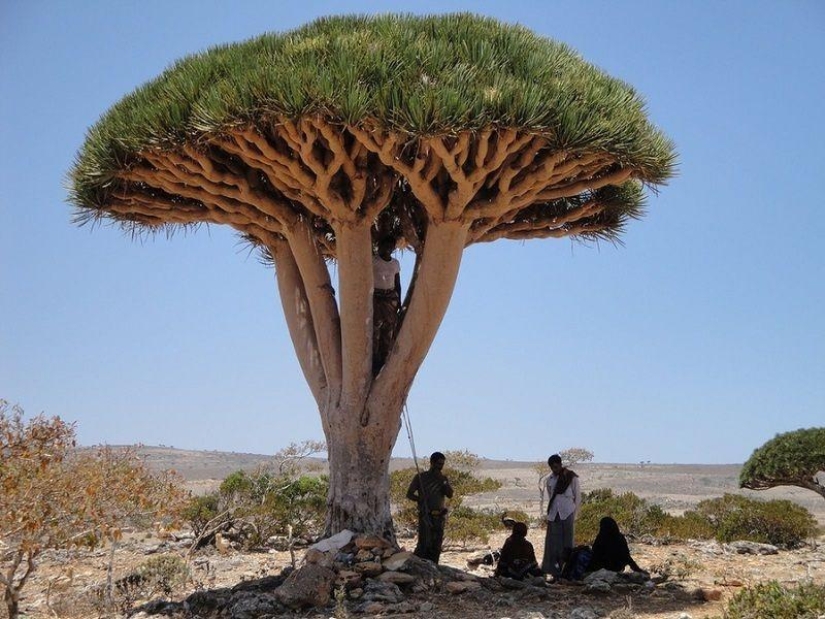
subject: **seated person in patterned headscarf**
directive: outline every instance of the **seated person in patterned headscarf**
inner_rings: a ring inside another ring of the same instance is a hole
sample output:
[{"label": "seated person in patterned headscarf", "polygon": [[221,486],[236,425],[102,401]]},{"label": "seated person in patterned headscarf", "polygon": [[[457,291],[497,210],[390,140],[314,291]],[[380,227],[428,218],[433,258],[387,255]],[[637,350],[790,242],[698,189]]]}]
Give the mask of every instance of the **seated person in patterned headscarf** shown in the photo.
[{"label": "seated person in patterned headscarf", "polygon": [[639,567],[631,557],[628,544],[625,537],[620,531],[618,524],[612,517],[603,517],[600,522],[599,531],[592,546],[592,555],[587,570],[592,572],[602,569],[618,572],[622,572],[628,565],[634,572],[647,573]]},{"label": "seated person in patterned headscarf", "polygon": [[527,525],[522,522],[516,522],[513,526],[513,532],[504,543],[494,575],[520,580],[528,576],[542,576],[542,572],[537,563],[533,545],[526,539],[527,531]]}]

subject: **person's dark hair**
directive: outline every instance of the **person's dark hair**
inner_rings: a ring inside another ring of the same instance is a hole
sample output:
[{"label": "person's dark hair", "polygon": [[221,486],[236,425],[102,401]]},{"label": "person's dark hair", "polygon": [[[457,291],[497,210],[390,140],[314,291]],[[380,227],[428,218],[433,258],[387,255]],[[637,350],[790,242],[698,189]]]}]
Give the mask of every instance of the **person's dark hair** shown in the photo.
[{"label": "person's dark hair", "polygon": [[518,521],[514,524],[512,529],[514,537],[519,537],[524,538],[526,537],[528,528],[526,523]]},{"label": "person's dark hair", "polygon": [[396,240],[391,236],[384,236],[378,240],[377,245],[377,252],[376,252],[379,256],[390,255],[396,248]]},{"label": "person's dark hair", "polygon": [[548,459],[548,466],[550,466],[555,463],[561,465],[562,461],[561,457],[557,454],[552,454]]},{"label": "person's dark hair", "polygon": [[606,516],[600,520],[599,528],[600,527],[599,533],[601,534],[613,536],[620,534],[620,530],[617,522],[612,517]]},{"label": "person's dark hair", "polygon": [[443,453],[437,451],[432,453],[430,457],[430,463],[433,463],[438,460],[446,460],[446,458]]}]

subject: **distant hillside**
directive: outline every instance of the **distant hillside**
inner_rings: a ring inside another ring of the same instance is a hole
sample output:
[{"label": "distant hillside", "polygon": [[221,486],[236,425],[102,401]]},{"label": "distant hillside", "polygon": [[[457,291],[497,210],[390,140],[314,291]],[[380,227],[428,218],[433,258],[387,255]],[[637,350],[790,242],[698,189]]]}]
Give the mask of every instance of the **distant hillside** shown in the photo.
[{"label": "distant hillside", "polygon": [[[701,500],[718,497],[726,493],[741,494],[760,499],[788,499],[804,506],[816,516],[821,524],[825,524],[825,502],[816,493],[793,487],[782,487],[760,492],[738,489],[739,464],[705,465],[689,464],[615,463],[585,463],[575,466],[585,492],[601,488],[611,488],[615,493],[633,492],[673,513],[679,513],[692,508]],[[252,470],[259,466],[273,461],[271,456],[230,452],[186,450],[167,447],[141,447],[137,449],[153,470],[176,470],[186,481],[186,486],[196,494],[213,491],[226,476],[239,469]],[[496,509],[521,507],[531,514],[539,507],[538,478],[535,462],[481,459],[477,474],[499,480],[503,486],[496,492],[468,497],[467,505]],[[307,458],[304,462],[307,469],[325,471],[327,464],[324,458]],[[412,458],[392,458],[390,470],[414,467]],[[420,458],[419,467],[428,467],[427,458]]]}]

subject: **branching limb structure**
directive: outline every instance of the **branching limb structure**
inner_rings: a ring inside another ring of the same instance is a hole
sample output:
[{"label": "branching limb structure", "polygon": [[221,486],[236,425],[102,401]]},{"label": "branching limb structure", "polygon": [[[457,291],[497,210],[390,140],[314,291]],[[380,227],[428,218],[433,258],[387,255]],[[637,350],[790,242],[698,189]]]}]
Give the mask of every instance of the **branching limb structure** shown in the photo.
[{"label": "branching limb structure", "polygon": [[[268,36],[189,57],[118,104],[91,131],[72,173],[72,194],[80,222],[108,218],[131,230],[167,230],[204,223],[230,225],[273,262],[286,321],[301,369],[317,403],[329,447],[331,476],[329,532],[343,527],[391,534],[387,465],[399,429],[402,406],[449,305],[465,246],[493,241],[572,237],[616,239],[627,221],[640,215],[644,186],[662,183],[672,172],[674,157],[671,143],[647,121],[642,100],[626,85],[609,77],[565,47],[514,27],[471,15],[422,17],[391,16],[326,18],[289,34]],[[398,249],[415,253],[415,266],[400,311],[393,345],[381,368],[373,368],[373,256],[377,241],[389,237]]]}]

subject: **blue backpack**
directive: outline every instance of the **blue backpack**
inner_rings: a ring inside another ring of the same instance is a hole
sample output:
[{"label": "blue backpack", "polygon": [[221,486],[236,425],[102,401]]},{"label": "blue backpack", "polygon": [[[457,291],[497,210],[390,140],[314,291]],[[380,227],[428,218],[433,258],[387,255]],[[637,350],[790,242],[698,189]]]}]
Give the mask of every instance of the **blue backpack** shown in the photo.
[{"label": "blue backpack", "polygon": [[568,580],[581,580],[588,568],[592,555],[592,550],[590,546],[582,545],[572,549],[571,553],[562,570],[561,577]]}]

